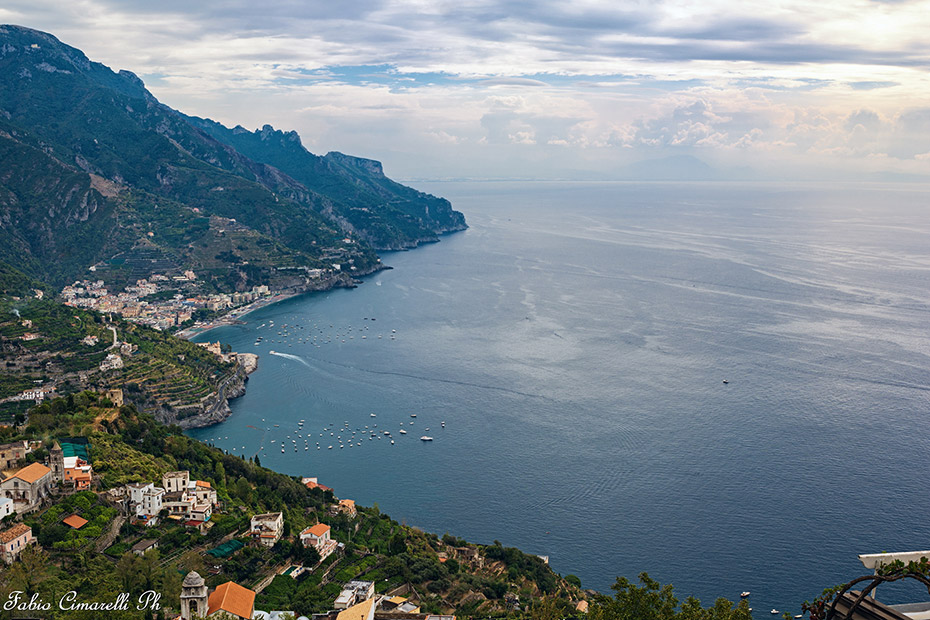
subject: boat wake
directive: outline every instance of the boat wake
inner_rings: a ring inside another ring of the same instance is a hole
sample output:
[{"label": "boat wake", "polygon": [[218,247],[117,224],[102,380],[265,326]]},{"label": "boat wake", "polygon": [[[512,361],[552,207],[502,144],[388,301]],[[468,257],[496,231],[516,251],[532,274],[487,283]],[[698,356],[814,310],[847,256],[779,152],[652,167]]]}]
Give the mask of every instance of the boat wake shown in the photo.
[{"label": "boat wake", "polygon": [[309,368],[313,368],[307,361],[300,357],[296,355],[278,352],[276,351],[269,351],[269,354],[272,355],[299,362]]}]

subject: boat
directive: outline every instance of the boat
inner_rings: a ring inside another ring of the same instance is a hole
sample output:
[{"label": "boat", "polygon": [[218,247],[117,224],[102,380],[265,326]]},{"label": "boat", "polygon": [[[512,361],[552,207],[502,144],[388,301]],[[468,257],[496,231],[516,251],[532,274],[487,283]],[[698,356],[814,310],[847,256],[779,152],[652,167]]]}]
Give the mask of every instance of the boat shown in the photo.
[{"label": "boat", "polygon": [[749,591],[742,591],[740,595],[741,598],[746,598],[750,596],[751,592]]},{"label": "boat", "polygon": [[391,441],[391,445],[394,445],[395,443],[393,439]]},{"label": "boat", "polygon": [[421,441],[427,442],[428,441],[433,441],[433,438],[425,435],[420,437]]},{"label": "boat", "polygon": [[772,609],[770,613],[773,615],[775,615],[779,614],[779,611],[776,609]]},{"label": "boat", "polygon": [[402,429],[398,432],[400,432],[400,434],[406,434],[407,432],[408,431]]},{"label": "boat", "polygon": [[375,413],[371,413],[370,416],[371,417],[373,418],[377,416],[376,415]]},{"label": "boat", "polygon": [[729,383],[728,379],[723,379],[723,384],[727,384]]},{"label": "boat", "polygon": [[410,414],[411,419],[412,418],[416,418],[417,416],[417,414]]}]

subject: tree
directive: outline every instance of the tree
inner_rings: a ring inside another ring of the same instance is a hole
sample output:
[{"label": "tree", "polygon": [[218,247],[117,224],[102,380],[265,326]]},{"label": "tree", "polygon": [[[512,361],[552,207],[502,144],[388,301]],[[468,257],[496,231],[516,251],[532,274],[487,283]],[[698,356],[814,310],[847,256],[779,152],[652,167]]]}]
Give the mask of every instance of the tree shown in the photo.
[{"label": "tree", "polygon": [[671,585],[663,586],[643,572],[638,576],[642,586],[633,583],[623,577],[618,577],[615,584],[611,587],[616,593],[613,598],[605,597],[597,601],[590,607],[588,615],[589,620],[751,620],[748,604],[744,599],[735,609],[732,602],[722,598],[718,599],[713,607],[702,608],[698,599],[689,597],[681,607],[681,611],[675,611],[679,604]]},{"label": "tree", "polygon": [[406,552],[407,550],[406,538],[402,532],[397,532],[390,540],[388,548],[391,555],[398,555]]}]

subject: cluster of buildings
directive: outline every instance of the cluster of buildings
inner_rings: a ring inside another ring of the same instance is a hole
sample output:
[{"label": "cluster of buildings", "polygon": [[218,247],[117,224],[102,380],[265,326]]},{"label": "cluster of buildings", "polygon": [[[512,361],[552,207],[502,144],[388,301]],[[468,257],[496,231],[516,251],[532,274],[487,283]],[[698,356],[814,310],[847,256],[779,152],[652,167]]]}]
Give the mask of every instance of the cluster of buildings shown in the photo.
[{"label": "cluster of buildings", "polygon": [[195,295],[175,294],[171,299],[148,301],[143,299],[157,293],[194,282],[197,274],[189,270],[182,275],[170,277],[156,273],[147,279],[138,279],[134,285],[127,286],[123,292],[113,293],[108,290],[102,280],[93,281],[85,280],[76,282],[63,288],[61,294],[66,305],[91,309],[104,313],[116,313],[129,320],[163,330],[178,326],[191,319],[194,310],[203,308],[215,311],[221,311],[273,295],[268,286],[255,286],[249,291],[230,294]]},{"label": "cluster of buildings", "polygon": [[49,466],[36,462],[15,470],[9,471],[37,447],[41,446],[40,442],[28,442],[24,440],[0,446],[0,467],[8,472],[0,481],[0,514],[12,512],[20,514],[30,511],[39,506],[51,493],[53,485],[60,484],[65,492],[89,489],[93,479],[93,471],[87,451],[86,439],[83,443],[66,440],[57,441],[49,451]]},{"label": "cluster of buildings", "polygon": [[189,471],[166,472],[162,477],[161,486],[156,486],[154,482],[128,484],[116,491],[117,502],[122,504],[125,512],[137,523],[149,526],[156,525],[163,510],[167,510],[169,519],[183,521],[186,525],[206,531],[214,509],[219,506],[218,496],[216,491],[209,482],[190,479]]}]

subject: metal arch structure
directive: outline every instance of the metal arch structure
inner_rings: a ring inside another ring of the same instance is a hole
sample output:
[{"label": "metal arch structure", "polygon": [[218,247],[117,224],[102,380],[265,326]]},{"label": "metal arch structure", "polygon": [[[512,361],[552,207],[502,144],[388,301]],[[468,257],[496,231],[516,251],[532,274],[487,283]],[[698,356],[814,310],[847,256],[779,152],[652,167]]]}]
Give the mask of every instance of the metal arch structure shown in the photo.
[{"label": "metal arch structure", "polygon": [[[811,609],[811,620],[837,620],[837,605],[855,585],[865,582],[870,582],[862,591],[857,593],[850,607],[846,610],[845,618],[849,620],[867,597],[878,585],[908,578],[917,580],[925,586],[930,594],[930,578],[925,573],[914,571],[909,567],[905,567],[906,572],[901,572],[901,568],[889,574],[877,574],[860,577],[849,582],[842,588],[834,598],[825,616],[815,615],[815,610]],[[853,598],[853,594],[849,594],[849,598]]]}]

